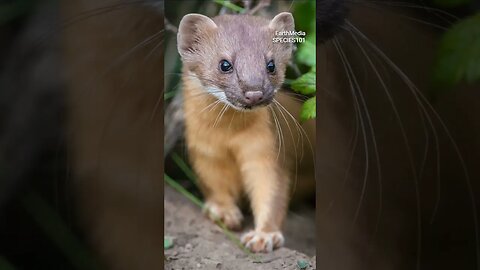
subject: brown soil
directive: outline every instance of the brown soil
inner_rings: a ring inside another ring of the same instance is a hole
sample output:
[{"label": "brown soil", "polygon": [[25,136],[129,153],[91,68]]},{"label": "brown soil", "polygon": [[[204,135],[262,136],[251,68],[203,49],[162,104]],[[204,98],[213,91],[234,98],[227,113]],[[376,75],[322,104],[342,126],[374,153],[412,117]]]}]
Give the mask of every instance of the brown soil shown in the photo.
[{"label": "brown soil", "polygon": [[[290,248],[300,249],[310,255],[314,255],[314,218],[313,211],[300,211],[303,213],[289,214],[284,230],[287,247],[276,250],[269,254],[261,254],[254,257],[249,256],[224,234],[220,228],[205,218],[201,213],[200,209],[174,190],[165,185],[165,219],[164,224],[165,236],[173,239],[173,246],[165,251],[165,269],[171,270],[208,269],[238,270],[275,269],[299,269],[298,261],[306,261],[309,265],[306,269],[311,270],[316,268],[315,258]],[[246,228],[251,227],[251,222],[247,222]]]}]

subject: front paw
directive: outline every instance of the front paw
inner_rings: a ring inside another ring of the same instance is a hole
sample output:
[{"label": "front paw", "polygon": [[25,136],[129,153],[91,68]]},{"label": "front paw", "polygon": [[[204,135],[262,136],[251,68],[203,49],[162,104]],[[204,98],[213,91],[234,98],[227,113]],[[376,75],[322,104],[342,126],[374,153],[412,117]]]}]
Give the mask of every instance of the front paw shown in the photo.
[{"label": "front paw", "polygon": [[236,205],[226,206],[222,206],[216,203],[210,202],[206,202],[204,206],[203,210],[207,217],[213,221],[221,221],[228,229],[233,230],[237,230],[241,229],[241,225],[243,220],[243,216],[240,210]]},{"label": "front paw", "polygon": [[284,237],[280,231],[273,232],[251,231],[242,236],[241,239],[242,244],[251,251],[256,253],[260,252],[267,253],[272,251],[277,248],[282,247],[284,243]]}]

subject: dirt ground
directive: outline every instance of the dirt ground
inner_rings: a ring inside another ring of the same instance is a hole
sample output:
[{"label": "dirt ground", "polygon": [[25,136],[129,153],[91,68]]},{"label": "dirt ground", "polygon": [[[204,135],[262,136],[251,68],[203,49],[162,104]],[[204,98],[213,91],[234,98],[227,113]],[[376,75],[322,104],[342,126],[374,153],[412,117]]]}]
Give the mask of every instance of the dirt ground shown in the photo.
[{"label": "dirt ground", "polygon": [[[313,210],[300,210],[296,213],[289,213],[285,226],[284,232],[286,240],[286,247],[276,250],[272,253],[259,255],[255,258],[250,257],[225,235],[220,228],[213,224],[202,215],[200,209],[174,190],[165,185],[165,202],[164,222],[165,236],[173,241],[173,246],[165,251],[165,269],[172,270],[207,269],[239,270],[274,269],[316,269],[315,257],[314,214]],[[247,220],[246,229],[252,226]]]}]

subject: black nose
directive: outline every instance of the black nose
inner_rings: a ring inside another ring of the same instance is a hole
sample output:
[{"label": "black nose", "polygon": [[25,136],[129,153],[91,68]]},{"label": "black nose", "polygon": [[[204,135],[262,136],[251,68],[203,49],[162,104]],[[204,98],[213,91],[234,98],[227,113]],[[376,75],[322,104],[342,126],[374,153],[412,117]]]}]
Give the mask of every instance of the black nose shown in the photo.
[{"label": "black nose", "polygon": [[244,95],[245,97],[245,103],[250,106],[255,105],[263,101],[264,95],[262,91],[246,91]]}]

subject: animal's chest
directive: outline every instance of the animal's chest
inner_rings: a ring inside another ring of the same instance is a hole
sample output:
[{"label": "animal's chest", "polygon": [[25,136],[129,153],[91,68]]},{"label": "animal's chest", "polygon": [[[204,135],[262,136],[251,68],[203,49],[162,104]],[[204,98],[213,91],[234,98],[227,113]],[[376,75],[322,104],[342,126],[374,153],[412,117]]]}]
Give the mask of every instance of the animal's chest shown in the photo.
[{"label": "animal's chest", "polygon": [[214,128],[206,128],[201,126],[193,125],[189,126],[187,122],[186,126],[187,130],[186,137],[187,144],[190,151],[195,151],[203,155],[208,156],[217,156],[226,151],[229,147],[229,142],[231,138],[229,133],[220,131]]},{"label": "animal's chest", "polygon": [[245,148],[245,145],[250,145],[255,142],[267,141],[265,137],[272,137],[269,122],[261,123],[266,119],[255,119],[256,123],[251,123],[252,119],[248,119],[246,115],[242,114],[241,111],[233,114],[229,114],[220,120],[210,117],[203,119],[199,116],[186,119],[186,139],[189,150],[209,157],[221,156],[225,153],[236,153]]}]

